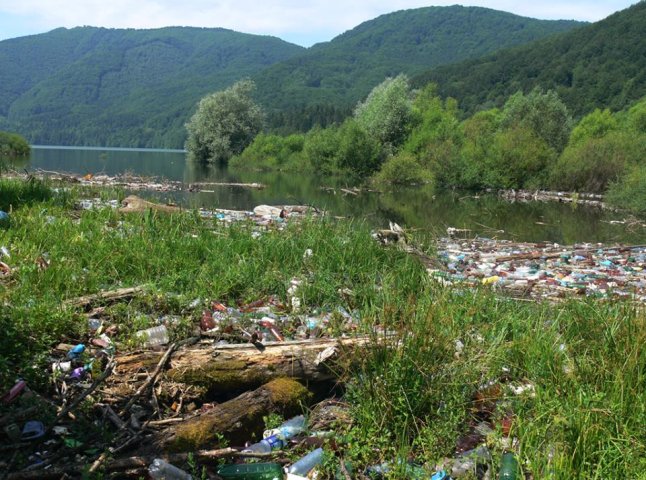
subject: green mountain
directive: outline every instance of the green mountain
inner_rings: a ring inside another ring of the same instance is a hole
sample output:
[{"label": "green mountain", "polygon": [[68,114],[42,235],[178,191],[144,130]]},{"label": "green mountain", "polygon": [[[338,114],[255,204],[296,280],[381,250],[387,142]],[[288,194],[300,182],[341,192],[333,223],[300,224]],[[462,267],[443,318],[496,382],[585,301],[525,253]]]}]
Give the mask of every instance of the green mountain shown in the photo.
[{"label": "green mountain", "polygon": [[512,94],[520,90],[527,92],[536,86],[555,90],[576,116],[580,116],[597,108],[622,109],[646,94],[646,2],[642,1],[629,8],[614,14],[594,24],[518,47],[497,52],[482,58],[433,69],[415,78],[413,83],[419,86],[433,81],[438,84],[440,94],[458,99],[460,107],[470,113],[479,109],[500,106]]},{"label": "green mountain", "polygon": [[183,146],[184,124],[200,98],[210,92],[224,88],[243,77],[250,76],[272,64],[303,52],[303,48],[273,37],[244,34],[224,29],[183,28],[175,27],[149,30],[113,29],[82,27],[67,30],[63,28],[44,34],[0,41],[0,128],[11,128],[27,136],[32,143],[49,144],[178,147]]},{"label": "green mountain", "polygon": [[283,130],[306,129],[317,123],[325,124],[342,118],[349,113],[353,105],[386,77],[401,73],[416,74],[434,66],[477,57],[501,48],[524,43],[578,26],[580,22],[536,20],[483,8],[432,7],[396,12],[368,21],[328,42],[305,49],[272,37],[249,35],[222,29],[166,28],[151,30],[128,30],[87,27],[55,30],[45,34],[0,41],[0,129],[19,131],[33,143],[47,144],[164,147],[182,147],[185,136],[184,126],[201,96],[226,87],[246,76],[253,77],[258,85],[257,99],[269,112],[270,126]]},{"label": "green mountain", "polygon": [[414,75],[436,66],[479,57],[502,48],[522,44],[584,24],[579,22],[538,20],[480,7],[456,7],[428,7],[394,12],[366,22],[326,43],[315,45],[303,54],[274,65],[256,76],[259,97],[270,112],[282,112],[283,121],[289,122],[289,110],[297,109],[311,110],[317,105],[352,106],[369,93],[371,89],[387,77],[403,73]]}]

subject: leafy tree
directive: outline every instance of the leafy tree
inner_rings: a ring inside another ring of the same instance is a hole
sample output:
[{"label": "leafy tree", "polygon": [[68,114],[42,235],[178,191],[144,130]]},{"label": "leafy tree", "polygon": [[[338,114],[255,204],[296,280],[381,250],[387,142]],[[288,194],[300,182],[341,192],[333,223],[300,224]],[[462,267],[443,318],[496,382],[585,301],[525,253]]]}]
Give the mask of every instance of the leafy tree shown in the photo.
[{"label": "leafy tree", "polygon": [[572,119],[565,104],[561,100],[556,92],[550,90],[545,93],[536,88],[526,95],[519,91],[510,97],[504,106],[501,124],[501,128],[510,128],[523,127],[531,130],[548,145],[560,154],[567,144],[572,127]]},{"label": "leafy tree", "polygon": [[355,117],[358,124],[369,134],[375,137],[388,151],[394,151],[405,139],[410,129],[413,116],[410,86],[406,75],[401,74],[394,78],[388,78],[374,88],[364,102],[360,102],[355,109]]},{"label": "leafy tree", "polygon": [[454,184],[468,188],[481,188],[485,186],[485,174],[491,159],[497,154],[494,145],[494,140],[500,126],[501,112],[497,108],[477,113],[463,122],[462,127],[464,134],[464,140],[460,155],[460,165],[456,172],[457,178]]},{"label": "leafy tree", "polygon": [[600,138],[591,137],[569,146],[563,153],[551,172],[551,183],[554,188],[592,192],[604,192],[609,184],[619,179],[630,167],[639,163],[643,160],[643,153],[646,149],[646,135],[638,135],[623,131],[614,131]]},{"label": "leafy tree", "polygon": [[618,125],[617,120],[608,109],[601,110],[596,108],[593,112],[585,116],[581,120],[572,131],[570,138],[569,145],[573,145],[578,144],[588,139],[595,138],[600,138],[604,136],[608,133],[617,129]]},{"label": "leafy tree", "polygon": [[30,146],[26,139],[19,135],[18,134],[0,131],[0,155],[5,156],[25,156],[29,154],[30,150]]},{"label": "leafy tree", "polygon": [[253,141],[241,154],[234,157],[230,160],[229,165],[236,168],[245,169],[271,170],[274,169],[287,170],[301,169],[303,161],[301,153],[303,151],[305,136],[302,134],[295,134],[284,137],[277,135],[260,133],[256,136]]},{"label": "leafy tree", "polygon": [[336,173],[336,162],[338,146],[338,126],[332,126],[324,129],[317,127],[314,128],[307,133],[303,150],[303,155],[311,164],[314,171],[321,174],[329,174]]},{"label": "leafy tree", "polygon": [[607,199],[610,204],[642,214],[646,213],[646,164],[633,166],[628,173],[619,180],[611,184],[608,190]]},{"label": "leafy tree", "polygon": [[348,170],[357,175],[362,176],[368,176],[377,170],[383,161],[383,151],[378,141],[359,126],[358,122],[353,119],[348,119],[340,128],[338,134],[338,146],[336,164],[340,170]]},{"label": "leafy tree", "polygon": [[382,166],[379,172],[375,175],[374,180],[376,184],[408,185],[428,183],[432,181],[433,177],[432,173],[421,165],[415,156],[405,151],[403,151],[389,158]]},{"label": "leafy tree", "polygon": [[534,134],[533,130],[519,125],[518,127],[500,131],[494,136],[494,155],[487,160],[487,164],[484,174],[484,182],[486,186],[501,188],[534,188],[545,184],[547,169],[551,167],[555,159],[556,155],[546,142]]},{"label": "leafy tree", "polygon": [[241,153],[244,149],[262,129],[264,117],[263,110],[251,99],[251,94],[255,86],[251,80],[242,80],[227,89],[208,95],[200,101],[196,112],[186,125],[188,136],[186,148],[190,156],[201,162],[216,162],[225,163],[234,155]]}]

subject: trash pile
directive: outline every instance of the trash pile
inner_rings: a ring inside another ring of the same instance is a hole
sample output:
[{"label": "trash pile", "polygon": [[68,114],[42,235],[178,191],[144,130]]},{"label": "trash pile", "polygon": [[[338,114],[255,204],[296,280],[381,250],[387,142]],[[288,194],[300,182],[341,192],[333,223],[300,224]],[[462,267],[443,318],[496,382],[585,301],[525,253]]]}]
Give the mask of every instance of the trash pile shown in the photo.
[{"label": "trash pile", "polygon": [[437,244],[437,252],[443,267],[429,270],[433,277],[446,284],[458,283],[472,285],[489,285],[497,290],[514,296],[538,299],[558,300],[575,295],[599,298],[626,298],[640,302],[646,302],[646,246],[619,246],[608,247],[601,244],[579,244],[567,247],[554,243],[521,243],[504,240],[477,238],[470,240],[460,240],[453,238],[441,238]]},{"label": "trash pile", "polygon": [[[219,209],[200,209],[199,214],[202,218],[213,219],[229,224],[236,222],[249,221],[261,227],[275,226],[280,229],[289,221],[300,220],[309,216],[320,216],[325,214],[314,207],[298,205],[286,205],[281,207],[265,205],[258,205],[251,211]],[[117,200],[104,200],[100,198],[81,199],[76,206],[79,210],[91,210],[108,208],[117,209],[122,213],[143,212],[150,210],[161,211],[168,213],[178,213],[186,210],[174,205],[164,205],[144,200],[137,196],[132,195],[125,198],[120,205]]]},{"label": "trash pile", "polygon": [[[50,356],[51,397],[31,400],[28,387],[22,379],[0,399],[3,405],[14,404],[13,414],[0,417],[5,437],[0,439],[0,451],[13,452],[0,466],[9,472],[7,479],[50,478],[80,478],[88,473],[103,472],[108,478],[188,479],[193,478],[298,480],[318,478],[352,479],[357,478],[383,479],[396,469],[406,471],[406,479],[443,480],[462,477],[489,478],[494,452],[487,447],[492,432],[503,429],[503,450],[511,451],[514,442],[508,437],[513,417],[504,401],[508,390],[531,395],[533,386],[494,382],[482,386],[473,402],[476,407],[468,434],[459,440],[454,457],[432,466],[421,465],[402,459],[359,468],[344,458],[347,429],[353,424],[349,408],[335,388],[340,369],[357,356],[348,354],[354,349],[368,347],[375,339],[358,335],[359,317],[343,308],[305,312],[283,304],[276,295],[236,306],[221,302],[196,299],[187,306],[194,324],[192,336],[177,341],[175,328],[180,322],[178,315],[162,315],[155,326],[134,333],[142,350],[117,341],[118,331],[105,315],[105,304],[129,300],[144,291],[137,287],[96,294],[67,301],[87,311],[88,337],[80,344],[59,344]],[[501,478],[519,478],[519,464],[510,452],[502,460]],[[289,291],[294,301],[301,283],[295,278]],[[274,423],[274,428],[264,428],[272,415],[289,420]],[[464,346],[456,342],[456,354]],[[303,416],[305,405],[312,405]]]},{"label": "trash pile", "polygon": [[[122,478],[138,478],[146,469],[152,478],[189,478],[169,462],[174,458],[185,465],[186,458],[170,452],[187,451],[182,445],[190,444],[200,462],[217,464],[220,459],[277,457],[272,452],[292,446],[291,438],[305,431],[304,417],[300,416],[253,442],[253,437],[262,431],[263,417],[276,412],[287,418],[315,400],[313,386],[326,382],[333,386],[339,376],[333,366],[353,348],[367,344],[369,338],[356,336],[359,318],[342,308],[306,312],[284,305],[276,295],[238,306],[196,299],[186,307],[195,326],[189,337],[176,341],[179,315],[163,315],[156,326],[137,331],[133,340],[144,349],[133,351],[132,340],[122,344],[117,329],[106,313],[106,305],[131,299],[145,290],[136,286],[70,300],[66,303],[86,310],[88,337],[75,344],[59,344],[49,355],[51,390],[46,399],[39,396],[36,409],[26,381],[21,380],[1,398],[2,407],[11,404],[11,413],[0,417],[4,433],[0,438],[0,451],[14,452],[6,462],[0,460],[0,471],[18,469],[7,478],[60,478],[63,474],[76,478],[89,467],[92,472],[104,469]],[[219,478],[275,478],[266,475],[283,473],[284,455],[280,463],[230,464],[220,469]],[[289,472],[290,478],[301,478],[322,459],[322,450],[313,449],[315,453],[292,465]],[[225,439],[237,447],[206,451]],[[301,282],[294,278],[290,292],[294,302]],[[199,431],[202,425],[210,425],[208,436]]]}]

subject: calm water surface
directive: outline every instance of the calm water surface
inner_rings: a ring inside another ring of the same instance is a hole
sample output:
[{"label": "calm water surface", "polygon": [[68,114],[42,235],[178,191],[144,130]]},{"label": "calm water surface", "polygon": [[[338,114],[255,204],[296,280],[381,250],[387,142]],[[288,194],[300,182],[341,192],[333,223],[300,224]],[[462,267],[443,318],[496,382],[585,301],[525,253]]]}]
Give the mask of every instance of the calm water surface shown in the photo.
[{"label": "calm water surface", "polygon": [[401,189],[386,193],[363,193],[358,196],[344,195],[338,190],[336,194],[322,190],[321,186],[341,187],[350,186],[342,181],[288,173],[238,172],[214,166],[204,166],[187,161],[183,152],[122,149],[116,150],[76,148],[35,147],[30,158],[15,164],[16,168],[38,169],[81,174],[89,173],[114,175],[126,172],[186,182],[261,182],[268,186],[263,190],[254,190],[232,187],[213,187],[213,193],[151,193],[146,195],[162,201],[171,200],[192,207],[239,209],[251,209],[258,204],[310,204],[336,215],[365,219],[375,226],[384,226],[391,220],[407,227],[442,232],[448,227],[467,228],[480,235],[524,241],[549,241],[567,244],[578,242],[607,242],[646,243],[646,230],[607,223],[612,220],[623,219],[625,215],[603,212],[598,209],[554,203],[510,203],[499,200],[496,196],[486,195],[475,198],[467,192],[447,192],[435,191],[430,187]]}]

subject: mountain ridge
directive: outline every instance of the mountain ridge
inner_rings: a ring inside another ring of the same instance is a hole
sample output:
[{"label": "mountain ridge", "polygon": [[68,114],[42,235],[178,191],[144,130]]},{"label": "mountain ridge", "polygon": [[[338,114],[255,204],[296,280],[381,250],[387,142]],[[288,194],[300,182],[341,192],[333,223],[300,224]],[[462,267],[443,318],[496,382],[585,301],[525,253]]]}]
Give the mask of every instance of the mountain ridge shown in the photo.
[{"label": "mountain ridge", "polygon": [[403,73],[412,74],[425,70],[428,64],[451,62],[576,27],[582,23],[537,20],[479,7],[426,7],[386,14],[361,24],[331,40],[306,49],[274,37],[245,34],[222,28],[168,27],[157,29],[110,29],[99,27],[58,28],[48,33],[0,41],[0,129],[13,129],[24,135],[33,143],[46,144],[176,148],[182,146],[185,136],[184,126],[199,99],[206,94],[226,87],[243,77],[252,77],[258,85],[257,100],[268,110],[273,126],[282,125],[289,129],[302,129],[342,118],[352,106],[387,76]]}]

